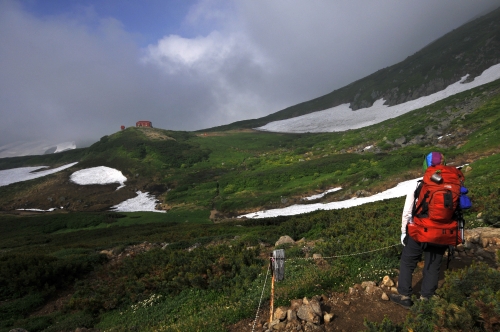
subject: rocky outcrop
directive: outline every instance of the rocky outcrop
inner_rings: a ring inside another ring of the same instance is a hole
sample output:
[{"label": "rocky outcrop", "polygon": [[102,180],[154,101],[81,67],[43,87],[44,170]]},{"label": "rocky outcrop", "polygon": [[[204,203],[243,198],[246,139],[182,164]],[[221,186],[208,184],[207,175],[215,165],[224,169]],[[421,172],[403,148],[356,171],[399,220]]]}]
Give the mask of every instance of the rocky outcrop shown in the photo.
[{"label": "rocky outcrop", "polygon": [[132,245],[125,247],[117,247],[109,249],[101,250],[100,253],[101,255],[105,255],[108,259],[110,263],[114,263],[118,262],[127,257],[135,257],[135,256],[146,252],[152,249],[156,248],[164,250],[168,247],[168,243],[156,243],[144,242],[136,245]]},{"label": "rocky outcrop", "polygon": [[480,227],[464,231],[465,243],[457,246],[457,258],[469,256],[470,257],[475,257],[479,260],[491,260],[495,261],[497,253],[500,248],[500,228],[484,227]]},{"label": "rocky outcrop", "polygon": [[264,330],[269,332],[274,331],[288,331],[292,330],[297,331],[325,331],[324,326],[325,324],[329,324],[334,316],[324,304],[327,299],[325,295],[321,296],[315,296],[311,299],[306,298],[291,300],[289,307],[279,307],[275,309],[272,321],[264,324],[263,325]]},{"label": "rocky outcrop", "polygon": [[[290,301],[290,306],[276,308],[271,321],[258,325],[259,331],[264,331],[268,332],[277,331],[322,331],[331,330],[330,324],[335,324],[335,314],[332,310],[330,305],[337,303],[338,299],[330,298],[324,295],[317,295],[309,299],[306,297],[302,299],[294,299]],[[366,281],[349,288],[349,297],[367,296],[376,298],[380,296],[384,300],[389,300],[387,293],[396,292],[395,283],[389,276],[385,276],[379,283],[372,281]],[[351,301],[343,299],[343,304],[347,306],[351,306]]]}]

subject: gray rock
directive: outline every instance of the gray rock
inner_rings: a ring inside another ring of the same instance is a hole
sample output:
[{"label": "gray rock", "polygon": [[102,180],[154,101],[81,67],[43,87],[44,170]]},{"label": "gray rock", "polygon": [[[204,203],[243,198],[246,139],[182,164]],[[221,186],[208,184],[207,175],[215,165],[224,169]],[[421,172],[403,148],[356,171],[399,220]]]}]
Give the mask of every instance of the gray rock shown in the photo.
[{"label": "gray rock", "polygon": [[280,322],[280,320],[279,319],[275,319],[269,323],[268,328],[271,330],[273,330],[275,325],[279,324]]},{"label": "gray rock", "polygon": [[324,327],[318,325],[311,322],[307,322],[305,325],[305,329],[303,329],[307,332],[313,332],[320,331],[324,331]]},{"label": "gray rock", "polygon": [[287,312],[287,320],[289,321],[293,321],[297,320],[297,314],[295,310],[289,309]]},{"label": "gray rock", "polygon": [[310,302],[309,300],[309,304],[316,315],[321,316],[322,314],[322,312],[320,304],[318,300],[314,299],[313,298]]},{"label": "gray rock", "polygon": [[319,324],[320,322],[320,318],[310,304],[303,304],[299,309],[297,312],[297,317],[304,321],[309,322],[315,324]]},{"label": "gray rock", "polygon": [[402,136],[402,137],[396,139],[394,143],[397,145],[403,146],[406,142],[406,137]]},{"label": "gray rock", "polygon": [[330,323],[334,316],[334,314],[329,313],[325,313],[323,317],[325,324],[326,324]]},{"label": "gray rock", "polygon": [[286,327],[286,323],[284,322],[279,322],[279,323],[273,326],[272,329],[272,330],[276,331],[280,331],[285,329]]},{"label": "gray rock", "polygon": [[297,311],[303,303],[303,300],[301,299],[292,299],[291,302],[291,309],[295,311]]},{"label": "gray rock", "polygon": [[278,246],[284,244],[294,244],[295,242],[290,236],[286,235],[285,236],[281,236],[277,242],[276,241],[275,246]]},{"label": "gray rock", "polygon": [[393,281],[387,274],[383,279],[381,283],[383,286],[390,287],[394,286],[394,282]]},{"label": "gray rock", "polygon": [[288,308],[284,307],[280,307],[276,308],[273,314],[273,317],[275,320],[278,319],[281,321],[285,320],[287,318],[287,314]]}]

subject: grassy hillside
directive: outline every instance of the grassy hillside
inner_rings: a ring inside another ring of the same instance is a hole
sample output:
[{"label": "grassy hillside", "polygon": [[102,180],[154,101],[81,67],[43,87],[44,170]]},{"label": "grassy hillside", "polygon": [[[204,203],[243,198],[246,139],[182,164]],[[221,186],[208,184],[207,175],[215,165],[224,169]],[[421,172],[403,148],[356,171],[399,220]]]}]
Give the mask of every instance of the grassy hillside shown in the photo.
[{"label": "grassy hillside", "polygon": [[[58,175],[0,187],[1,202],[16,203],[20,196],[31,202],[47,201],[45,192],[67,190],[65,203],[80,198],[90,204],[99,194],[109,200],[119,199],[115,186],[92,186],[88,191],[68,182],[68,177],[75,169],[104,165],[120,169],[128,178],[127,187],[132,194],[135,189],[152,189],[170,210],[166,213],[106,213],[106,203],[93,212],[69,208],[52,214],[19,215],[3,212],[0,219],[0,332],[21,326],[31,331],[69,331],[79,327],[97,327],[104,330],[225,331],[227,325],[255,315],[266,276],[267,256],[281,234],[304,240],[299,246],[284,246],[289,261],[285,280],[276,291],[276,305],[286,305],[290,299],[346,290],[352,284],[366,280],[377,280],[386,274],[393,275],[398,265],[400,215],[404,197],[348,209],[316,212],[300,216],[253,220],[229,219],[231,215],[254,209],[285,206],[297,202],[302,197],[331,187],[342,186],[343,190],[326,196],[320,201],[331,201],[381,191],[401,181],[419,176],[422,158],[430,150],[441,150],[452,164],[470,163],[465,173],[475,207],[466,213],[467,228],[495,224],[500,221],[499,200],[500,80],[370,127],[340,133],[291,135],[242,131],[221,132],[204,135],[189,133],[131,128],[106,137],[87,149],[51,156],[2,159],[2,167],[27,165],[42,161],[48,165],[79,159],[78,165]],[[308,255],[339,256],[363,252],[369,253],[329,260],[327,266],[318,267],[313,261],[303,259]],[[398,145],[394,140],[405,135],[408,144]],[[208,219],[212,209],[218,210],[218,218]],[[375,149],[363,151],[370,144]]]},{"label": "grassy hillside", "polygon": [[212,128],[202,131],[222,131],[246,128],[255,128],[263,126],[269,122],[286,119],[326,109],[346,103],[350,103],[352,110],[371,106],[376,99],[384,98],[387,105],[394,105],[418,98],[441,90],[469,73],[469,80],[479,75],[486,69],[500,62],[500,7],[498,9],[450,32],[404,60],[394,65],[380,70],[368,76],[323,96],[287,108],[259,119],[246,120]]},{"label": "grassy hillside", "polygon": [[[499,10],[452,32],[404,61],[318,99],[298,105],[268,117],[196,133],[169,131],[160,129],[130,128],[104,137],[88,148],[48,155],[0,159],[0,170],[26,166],[57,166],[78,161],[73,167],[47,177],[0,186],[0,332],[21,326],[29,331],[73,331],[78,327],[94,327],[108,331],[226,331],[230,324],[254,316],[262,293],[266,302],[270,293],[261,291],[266,280],[269,254],[280,236],[289,235],[300,243],[278,247],[286,250],[287,263],[286,278],[276,289],[275,306],[288,304],[290,299],[345,291],[353,284],[395,274],[401,250],[399,243],[401,210],[405,198],[392,199],[348,209],[315,212],[298,216],[251,220],[231,218],[244,212],[303,204],[302,198],[335,187],[344,188],[312,202],[327,202],[374,194],[421,175],[423,155],[436,150],[443,152],[451,165],[468,165],[463,169],[474,206],[465,213],[466,228],[491,225],[498,227],[500,220],[500,143],[500,80],[448,98],[431,105],[369,127],[337,133],[311,134],[276,134],[242,129],[348,102],[359,108],[382,96],[392,103],[408,100],[433,91],[467,73],[478,74],[499,59]],[[410,319],[410,325],[432,330],[429,321],[468,312],[468,324],[480,332],[486,330],[480,312],[486,307],[491,322],[499,317],[498,272],[480,265],[448,276],[442,300],[419,306],[421,315]],[[127,177],[126,186],[118,190],[114,184],[82,186],[70,182],[69,177],[74,171],[95,166],[106,166],[118,169]],[[151,192],[159,199],[165,214],[148,212],[120,213],[108,211],[111,206],[136,196],[137,190]],[[485,286],[481,294],[470,294],[463,300],[455,280],[475,281]],[[62,210],[49,213],[18,212],[20,208],[48,208],[64,206]],[[322,265],[306,258],[316,253],[335,258]]]},{"label": "grassy hillside", "polygon": [[[46,197],[62,196],[67,211],[102,211],[128,198],[134,197],[137,190],[152,192],[159,198],[166,209],[185,211],[204,211],[217,210],[220,218],[257,209],[284,207],[300,201],[302,197],[340,186],[346,189],[325,197],[322,201],[353,197],[362,190],[364,194],[380,192],[403,180],[418,176],[419,160],[433,147],[446,153],[449,160],[464,164],[474,155],[496,150],[498,142],[498,118],[497,111],[500,85],[498,81],[451,97],[431,105],[369,127],[337,133],[311,134],[282,134],[247,131],[234,131],[196,135],[192,133],[149,129],[130,128],[102,138],[89,148],[55,155],[2,159],[0,166],[4,168],[35,164],[39,162],[49,165],[60,165],[62,161],[80,161],[77,165],[67,170],[47,177],[0,187],[0,209],[7,210],[18,208],[52,208],[54,203]],[[68,181],[69,174],[79,169],[102,165],[117,168],[127,177],[126,188],[116,191],[116,186],[79,186]],[[402,145],[395,143],[402,136],[407,142]]]}]

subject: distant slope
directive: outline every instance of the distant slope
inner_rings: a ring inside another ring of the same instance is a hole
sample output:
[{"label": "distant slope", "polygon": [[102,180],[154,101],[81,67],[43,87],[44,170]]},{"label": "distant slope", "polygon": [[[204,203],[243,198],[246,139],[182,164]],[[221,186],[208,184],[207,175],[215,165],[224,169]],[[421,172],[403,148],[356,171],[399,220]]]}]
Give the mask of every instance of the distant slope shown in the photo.
[{"label": "distant slope", "polygon": [[210,128],[202,131],[207,132],[260,127],[270,122],[291,118],[306,114],[323,110],[349,102],[353,110],[371,106],[376,99],[384,98],[387,105],[391,106],[426,96],[441,90],[468,74],[470,80],[479,75],[486,69],[500,62],[500,7],[490,13],[468,23],[438,39],[398,64],[380,70],[368,76],[323,96],[287,108],[262,118],[240,121],[226,125]]}]

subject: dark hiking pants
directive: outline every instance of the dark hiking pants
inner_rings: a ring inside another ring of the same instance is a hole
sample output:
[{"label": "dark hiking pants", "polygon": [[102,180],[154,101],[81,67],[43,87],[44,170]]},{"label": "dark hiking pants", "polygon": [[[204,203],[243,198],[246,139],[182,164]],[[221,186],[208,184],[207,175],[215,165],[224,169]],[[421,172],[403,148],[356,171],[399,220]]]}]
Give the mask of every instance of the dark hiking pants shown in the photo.
[{"label": "dark hiking pants", "polygon": [[425,264],[423,270],[423,277],[420,294],[424,297],[429,298],[434,295],[437,288],[439,277],[439,273],[442,259],[447,247],[428,245],[422,248],[421,244],[415,241],[410,237],[408,235],[408,242],[403,249],[400,262],[400,272],[398,282],[398,291],[400,295],[411,296],[412,294],[412,275],[420,259],[423,252]]}]

